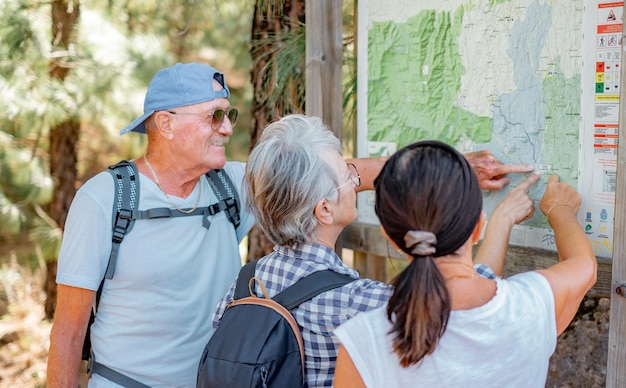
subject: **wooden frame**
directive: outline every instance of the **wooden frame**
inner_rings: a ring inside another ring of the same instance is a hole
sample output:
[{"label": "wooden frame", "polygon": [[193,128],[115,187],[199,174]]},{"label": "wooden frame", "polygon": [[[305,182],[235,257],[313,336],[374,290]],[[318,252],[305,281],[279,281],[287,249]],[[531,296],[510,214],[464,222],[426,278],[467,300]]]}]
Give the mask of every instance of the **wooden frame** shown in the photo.
[{"label": "wooden frame", "polygon": [[[612,280],[610,284],[610,294],[611,298],[610,309],[608,349],[606,388],[626,387],[626,297],[616,294],[617,287],[626,283],[626,203],[624,199],[626,195],[626,155],[625,142],[619,141],[617,160],[616,202],[615,207],[613,256],[612,263]],[[620,84],[619,133],[619,139],[626,139],[626,114],[624,114],[626,107],[626,84],[625,80],[626,72],[622,66]],[[624,56],[624,43],[622,43],[622,64]],[[622,30],[622,42],[626,36]]]}]

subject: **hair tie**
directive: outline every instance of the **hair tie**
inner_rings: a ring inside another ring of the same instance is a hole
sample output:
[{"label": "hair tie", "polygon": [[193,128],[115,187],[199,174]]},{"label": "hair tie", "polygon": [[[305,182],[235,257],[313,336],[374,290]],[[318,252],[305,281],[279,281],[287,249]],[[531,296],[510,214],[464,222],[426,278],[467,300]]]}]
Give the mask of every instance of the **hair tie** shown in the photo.
[{"label": "hair tie", "polygon": [[436,236],[431,232],[410,230],[405,234],[404,239],[406,248],[408,249],[413,248],[410,253],[422,256],[429,256],[433,255],[436,251],[434,246],[437,242]]}]

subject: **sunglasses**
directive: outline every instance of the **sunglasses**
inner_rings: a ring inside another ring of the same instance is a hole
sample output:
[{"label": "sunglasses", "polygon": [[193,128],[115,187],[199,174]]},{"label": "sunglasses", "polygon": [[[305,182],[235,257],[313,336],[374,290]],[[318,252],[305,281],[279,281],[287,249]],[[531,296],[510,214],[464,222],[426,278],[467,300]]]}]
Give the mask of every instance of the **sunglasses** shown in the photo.
[{"label": "sunglasses", "polygon": [[218,109],[209,114],[206,115],[202,113],[183,112],[167,111],[168,113],[176,115],[191,115],[202,116],[202,118],[205,122],[210,123],[212,130],[217,131],[222,125],[225,117],[227,117],[233,127],[235,125],[238,117],[238,110],[234,108],[231,109]]}]

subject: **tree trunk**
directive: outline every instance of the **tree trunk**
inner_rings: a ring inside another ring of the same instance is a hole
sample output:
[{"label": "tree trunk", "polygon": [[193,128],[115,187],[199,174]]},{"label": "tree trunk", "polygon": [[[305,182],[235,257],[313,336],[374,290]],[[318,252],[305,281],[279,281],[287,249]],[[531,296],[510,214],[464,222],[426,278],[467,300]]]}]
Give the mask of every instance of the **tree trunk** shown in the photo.
[{"label": "tree trunk", "polygon": [[[50,129],[49,142],[50,171],[54,182],[54,192],[48,213],[63,230],[69,208],[76,191],[77,167],[77,144],[79,139],[80,123],[77,119],[70,117],[65,121],[56,125]],[[73,32],[79,17],[79,1],[53,0],[51,4],[52,28],[52,46],[54,51],[65,51],[69,49]],[[45,287],[46,295],[45,312],[48,319],[53,317],[56,304],[56,258],[47,262],[47,278]],[[70,70],[69,63],[71,58],[59,56],[53,59],[50,64],[49,73],[51,78],[64,81]]]},{"label": "tree trunk", "polygon": [[[278,1],[256,0],[252,29],[251,46],[251,52],[253,63],[251,71],[251,78],[253,86],[251,148],[253,148],[264,128],[270,123],[286,113],[282,107],[287,106],[296,106],[302,113],[304,109],[304,99],[293,99],[288,103],[279,100],[275,105],[267,103],[270,94],[275,92],[274,88],[276,73],[276,67],[281,64],[274,62],[276,46],[280,41],[280,36],[288,34],[305,21],[305,0],[286,0]],[[260,229],[255,227],[249,232],[248,253],[248,261],[259,259],[272,251],[273,247]]]}]

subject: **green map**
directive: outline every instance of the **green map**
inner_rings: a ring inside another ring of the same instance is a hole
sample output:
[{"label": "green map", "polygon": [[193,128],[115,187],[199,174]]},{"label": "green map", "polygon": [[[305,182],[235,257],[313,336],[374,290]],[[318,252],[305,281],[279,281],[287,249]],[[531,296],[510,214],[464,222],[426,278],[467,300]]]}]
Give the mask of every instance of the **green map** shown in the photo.
[{"label": "green map", "polygon": [[[422,139],[438,139],[454,146],[462,152],[489,149],[501,162],[531,164],[536,168],[559,174],[561,180],[577,186],[580,119],[581,59],[581,28],[572,28],[582,23],[583,1],[467,1],[457,0],[436,2],[391,0],[367,0],[367,11],[367,106],[366,131],[367,155],[374,156],[388,154],[403,146]],[[495,205],[508,191],[485,192],[485,209],[489,215]],[[534,228],[549,228],[546,218],[537,210],[535,216],[522,225]],[[372,217],[370,196],[359,211],[366,221]],[[545,177],[530,191],[533,197],[539,199],[545,188]],[[508,187],[513,187],[525,176],[516,173]],[[542,239],[542,231],[532,238]]]}]

